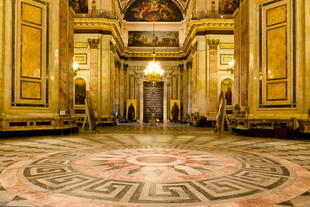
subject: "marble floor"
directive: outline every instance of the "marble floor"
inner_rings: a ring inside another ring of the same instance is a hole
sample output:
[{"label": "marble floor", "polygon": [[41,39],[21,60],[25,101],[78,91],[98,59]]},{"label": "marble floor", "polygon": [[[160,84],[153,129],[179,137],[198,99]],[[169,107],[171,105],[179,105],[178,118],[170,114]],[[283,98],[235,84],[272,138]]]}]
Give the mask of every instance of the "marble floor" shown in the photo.
[{"label": "marble floor", "polygon": [[114,127],[102,127],[97,134],[82,133],[77,135],[12,138],[0,138],[0,206],[61,207],[119,207],[123,206],[136,207],[162,207],[166,206],[177,207],[285,207],[291,206],[298,207],[310,207],[310,142],[306,140],[293,140],[245,137],[227,133],[219,136],[213,133],[211,129],[177,125],[153,127],[134,125],[125,125]]}]

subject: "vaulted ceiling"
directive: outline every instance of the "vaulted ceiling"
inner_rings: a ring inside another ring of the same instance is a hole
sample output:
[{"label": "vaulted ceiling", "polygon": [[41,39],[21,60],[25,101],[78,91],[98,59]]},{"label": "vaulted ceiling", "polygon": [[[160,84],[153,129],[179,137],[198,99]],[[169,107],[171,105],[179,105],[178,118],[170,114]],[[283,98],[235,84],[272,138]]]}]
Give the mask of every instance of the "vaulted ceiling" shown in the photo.
[{"label": "vaulted ceiling", "polygon": [[[122,11],[123,12],[125,12],[126,11],[128,7],[130,7],[131,4],[137,0],[116,0],[119,4]],[[174,3],[178,5],[182,12],[184,12],[187,8],[190,0],[172,0]]]}]

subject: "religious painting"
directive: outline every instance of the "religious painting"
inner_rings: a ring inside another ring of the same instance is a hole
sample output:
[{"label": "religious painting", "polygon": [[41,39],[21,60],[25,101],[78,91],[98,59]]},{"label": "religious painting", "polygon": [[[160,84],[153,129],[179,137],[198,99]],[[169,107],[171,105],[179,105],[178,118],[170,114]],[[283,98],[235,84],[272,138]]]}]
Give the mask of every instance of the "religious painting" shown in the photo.
[{"label": "religious painting", "polygon": [[69,1],[70,8],[71,6],[76,14],[81,13],[88,13],[88,0],[69,0]]},{"label": "religious painting", "polygon": [[128,46],[135,47],[154,47],[152,46],[159,47],[179,47],[179,32],[175,31],[162,31],[154,32],[154,37],[152,31],[129,31],[128,36]]},{"label": "religious painting", "polygon": [[86,94],[86,82],[85,80],[81,78],[77,78],[76,80],[75,78],[75,105],[83,105],[85,104]]},{"label": "religious painting", "polygon": [[135,99],[127,99],[127,108],[126,113],[127,117],[127,121],[132,122],[136,120],[136,116],[137,112],[136,108],[137,104],[137,100]]},{"label": "religious painting", "polygon": [[181,11],[177,5],[171,0],[137,0],[132,3],[127,10],[125,14],[126,20],[129,21],[181,21],[183,20],[183,16]]},{"label": "religious painting", "polygon": [[180,105],[180,100],[178,99],[171,99],[170,102],[170,120],[172,121],[176,121],[180,120],[180,110],[181,112],[180,108],[181,110]]},{"label": "religious painting", "polygon": [[234,104],[232,102],[232,85],[233,83],[231,79],[227,78],[228,79],[224,79],[221,84],[221,91],[224,93],[226,101],[226,105],[230,105]]},{"label": "religious painting", "polygon": [[235,11],[239,6],[239,0],[220,0],[219,9],[221,14],[233,14]]}]

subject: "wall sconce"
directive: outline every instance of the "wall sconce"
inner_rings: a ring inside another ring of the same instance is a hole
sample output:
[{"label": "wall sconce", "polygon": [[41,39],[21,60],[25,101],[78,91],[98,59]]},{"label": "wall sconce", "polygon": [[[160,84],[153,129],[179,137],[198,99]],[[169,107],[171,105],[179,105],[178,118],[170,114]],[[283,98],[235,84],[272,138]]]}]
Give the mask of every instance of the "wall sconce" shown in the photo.
[{"label": "wall sconce", "polygon": [[72,66],[73,67],[74,75],[76,76],[78,71],[80,70],[79,65],[77,62],[74,62]]},{"label": "wall sconce", "polygon": [[235,62],[235,60],[231,60],[228,65],[229,65],[229,68],[227,68],[227,71],[231,73],[232,74],[233,74]]}]

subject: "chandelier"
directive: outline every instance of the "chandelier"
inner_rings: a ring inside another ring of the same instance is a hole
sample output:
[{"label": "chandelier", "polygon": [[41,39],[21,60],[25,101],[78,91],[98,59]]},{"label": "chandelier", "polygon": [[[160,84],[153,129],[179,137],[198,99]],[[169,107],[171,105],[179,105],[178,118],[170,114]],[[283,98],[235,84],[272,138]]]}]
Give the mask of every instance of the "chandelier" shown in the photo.
[{"label": "chandelier", "polygon": [[144,72],[145,74],[146,80],[153,83],[158,82],[162,80],[162,75],[163,77],[164,72],[161,68],[159,63],[157,62],[155,62],[155,58],[154,57],[153,61],[149,62],[148,66],[147,67]]},{"label": "chandelier", "polygon": [[144,71],[145,77],[147,81],[154,83],[161,81],[164,73],[163,69],[160,66],[159,62],[155,62],[155,43],[154,26],[154,21],[153,24],[153,59],[152,61],[148,63],[147,67]]}]

